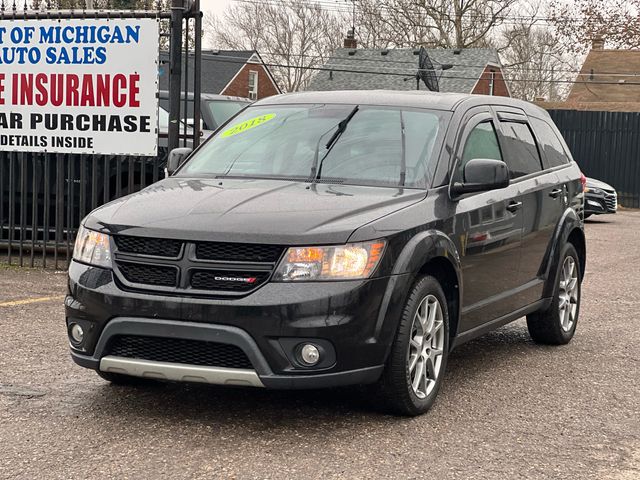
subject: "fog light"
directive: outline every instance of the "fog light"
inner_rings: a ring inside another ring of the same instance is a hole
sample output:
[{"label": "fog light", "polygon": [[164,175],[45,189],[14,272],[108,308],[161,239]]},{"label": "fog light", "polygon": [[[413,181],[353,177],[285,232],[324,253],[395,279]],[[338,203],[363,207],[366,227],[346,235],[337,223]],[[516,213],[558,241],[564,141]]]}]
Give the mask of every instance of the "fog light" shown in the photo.
[{"label": "fog light", "polygon": [[70,328],[70,336],[74,343],[78,344],[82,343],[82,342],[84,338],[84,332],[82,328],[79,324],[75,323],[73,323]]},{"label": "fog light", "polygon": [[315,345],[311,344],[304,344],[300,350],[300,355],[302,362],[306,365],[312,366],[317,364],[320,359],[320,353],[318,349]]}]

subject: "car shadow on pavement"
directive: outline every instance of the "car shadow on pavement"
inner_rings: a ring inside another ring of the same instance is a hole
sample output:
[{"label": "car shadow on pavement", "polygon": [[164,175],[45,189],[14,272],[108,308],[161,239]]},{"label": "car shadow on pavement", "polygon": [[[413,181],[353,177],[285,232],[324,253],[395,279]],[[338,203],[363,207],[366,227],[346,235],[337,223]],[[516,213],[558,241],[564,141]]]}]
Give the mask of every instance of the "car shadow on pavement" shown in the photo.
[{"label": "car shadow on pavement", "polygon": [[[116,417],[123,421],[139,422],[141,416],[155,418],[170,417],[173,421],[198,422],[236,429],[246,428],[250,430],[289,427],[311,428],[321,426],[327,422],[347,424],[357,419],[385,423],[398,420],[382,413],[376,406],[375,397],[364,387],[343,388],[319,390],[279,391],[253,388],[208,386],[210,385],[150,382],[139,386],[118,386],[105,383],[91,390],[95,395],[91,402],[95,410],[103,415]],[[535,345],[530,339],[524,325],[519,323],[505,327],[459,347],[450,356],[447,374],[435,408],[454,408],[461,395],[470,397],[477,394],[477,385],[493,379],[496,369],[511,367],[516,362],[533,354],[546,355],[548,348]]]}]

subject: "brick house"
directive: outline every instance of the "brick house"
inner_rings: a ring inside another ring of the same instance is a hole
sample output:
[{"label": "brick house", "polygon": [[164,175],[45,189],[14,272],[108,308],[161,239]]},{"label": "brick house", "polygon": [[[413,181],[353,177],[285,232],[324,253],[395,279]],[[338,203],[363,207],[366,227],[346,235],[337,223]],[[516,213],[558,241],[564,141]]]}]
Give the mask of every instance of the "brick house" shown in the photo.
[{"label": "brick house", "polygon": [[[415,76],[419,60],[420,49],[380,49],[340,48],[335,51],[321,70],[314,76],[307,90],[315,91],[336,90],[363,90],[374,89],[397,90],[417,90]],[[439,91],[444,92],[481,94],[511,97],[509,87],[504,77],[501,63],[497,51],[489,48],[472,48],[468,49],[425,49],[436,69],[436,74],[439,78]],[[444,71],[439,69],[440,64],[452,67]],[[347,38],[344,43],[348,47],[353,47],[355,43],[349,43]],[[420,90],[426,90],[425,84],[420,84]]]},{"label": "brick house", "polygon": [[[212,50],[202,52],[202,61],[201,84],[202,93],[207,93],[243,97],[255,100],[282,93],[273,76],[257,51]],[[160,90],[168,90],[168,53],[162,52],[160,56],[164,66],[160,70]],[[189,86],[190,92],[193,88],[194,56],[190,55],[188,64]]]},{"label": "brick house", "polygon": [[567,98],[564,102],[538,102],[540,106],[550,109],[601,111],[611,111],[640,112],[640,65],[640,50],[625,50],[605,49],[603,39],[595,39],[581,69],[580,73]]}]

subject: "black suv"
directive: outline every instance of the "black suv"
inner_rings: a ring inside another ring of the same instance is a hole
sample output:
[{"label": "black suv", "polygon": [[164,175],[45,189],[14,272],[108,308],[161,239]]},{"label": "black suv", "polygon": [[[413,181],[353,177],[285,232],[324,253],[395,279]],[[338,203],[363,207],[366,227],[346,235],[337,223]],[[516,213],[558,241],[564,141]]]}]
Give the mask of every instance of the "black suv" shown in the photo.
[{"label": "black suv", "polygon": [[586,251],[582,217],[584,197],[580,171],[548,114],[532,104],[504,98],[450,94],[360,91],[356,92],[311,92],[273,97],[257,102],[226,123],[178,167],[184,149],[171,153],[169,177],[135,194],[116,200],[92,212],[82,223],[69,272],[66,319],[73,361],[116,383],[141,378],[292,389],[371,384],[390,411],[412,416],[429,410],[440,387],[452,348],[525,315],[532,339],[544,344],[567,344],[576,331]]}]

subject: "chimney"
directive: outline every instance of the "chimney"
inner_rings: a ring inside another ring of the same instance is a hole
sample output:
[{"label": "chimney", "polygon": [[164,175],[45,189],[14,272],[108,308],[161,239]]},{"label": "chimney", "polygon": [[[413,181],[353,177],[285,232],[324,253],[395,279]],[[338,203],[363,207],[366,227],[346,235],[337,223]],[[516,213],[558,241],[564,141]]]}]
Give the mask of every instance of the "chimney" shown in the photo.
[{"label": "chimney", "polygon": [[592,39],[592,50],[603,50],[605,45],[605,41],[603,37],[602,36],[598,36]]},{"label": "chimney", "polygon": [[344,48],[352,49],[356,49],[357,47],[357,41],[355,38],[355,33],[353,28],[348,30],[347,34],[344,40]]}]

